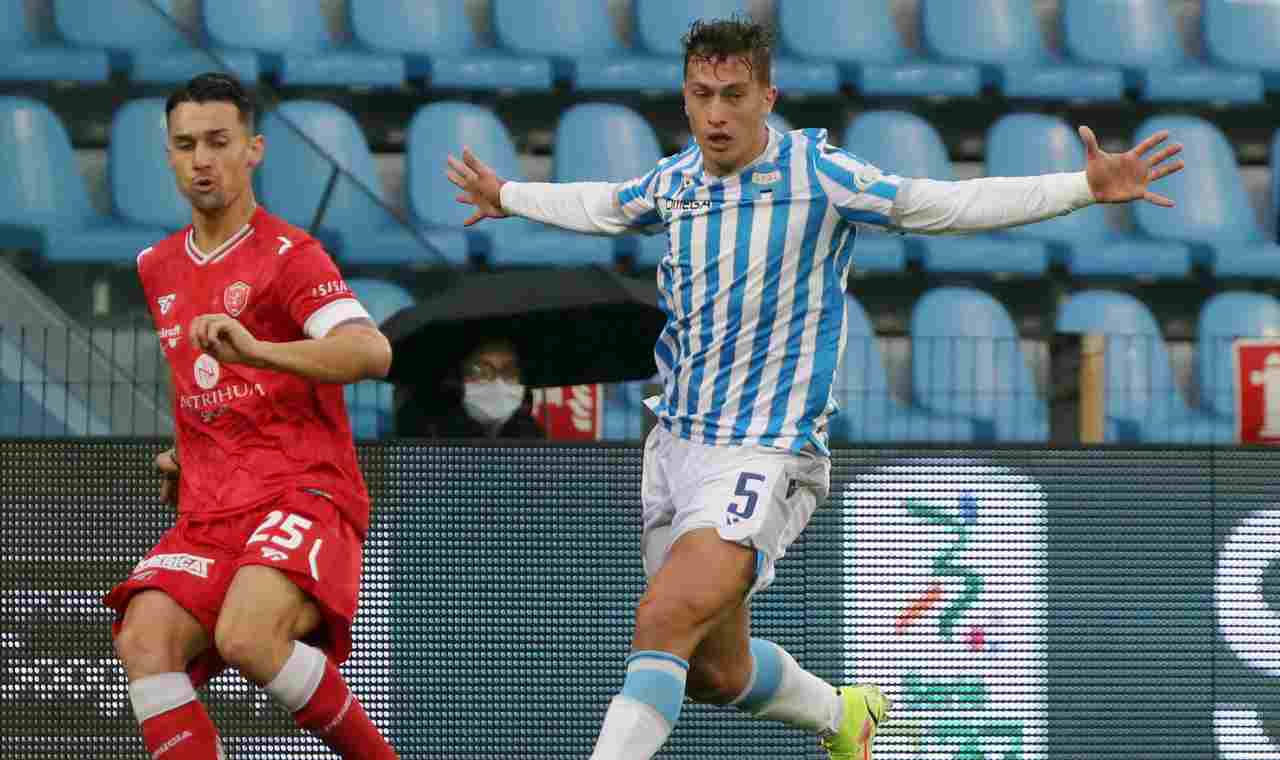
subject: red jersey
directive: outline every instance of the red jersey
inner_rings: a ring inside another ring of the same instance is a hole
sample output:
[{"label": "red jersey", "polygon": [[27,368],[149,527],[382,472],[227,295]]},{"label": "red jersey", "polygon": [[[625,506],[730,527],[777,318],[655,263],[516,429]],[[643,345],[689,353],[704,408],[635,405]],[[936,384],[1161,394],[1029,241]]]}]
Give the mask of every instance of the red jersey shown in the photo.
[{"label": "red jersey", "polygon": [[179,511],[217,516],[252,511],[295,490],[307,489],[328,497],[363,538],[369,523],[369,498],[357,461],[341,384],[320,384],[292,374],[238,365],[224,365],[192,345],[188,333],[194,317],[221,312],[239,320],[259,341],[284,342],[323,337],[331,328],[348,319],[368,316],[319,242],[305,232],[258,208],[245,226],[218,249],[206,253],[197,249],[190,226],[138,254],[138,274],[171,372],[177,445],[181,468]]}]

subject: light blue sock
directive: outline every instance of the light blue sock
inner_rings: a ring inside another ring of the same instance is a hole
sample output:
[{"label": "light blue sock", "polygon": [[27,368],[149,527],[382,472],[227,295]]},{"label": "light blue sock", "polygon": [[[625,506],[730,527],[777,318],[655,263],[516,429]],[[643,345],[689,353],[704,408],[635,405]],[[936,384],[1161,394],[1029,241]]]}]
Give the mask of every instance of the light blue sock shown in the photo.
[{"label": "light blue sock", "polygon": [[758,718],[777,720],[791,726],[817,733],[838,730],[842,710],[840,698],[835,688],[816,676],[800,667],[793,657],[778,645],[766,640],[753,638],[750,643],[753,665],[752,675],[745,690],[730,704]]},{"label": "light blue sock", "polygon": [[644,650],[633,654],[626,660],[627,672],[621,692],[613,699],[607,712],[592,756],[593,760],[649,760],[663,745],[679,717],[684,700],[688,663],[680,657],[661,651]]}]

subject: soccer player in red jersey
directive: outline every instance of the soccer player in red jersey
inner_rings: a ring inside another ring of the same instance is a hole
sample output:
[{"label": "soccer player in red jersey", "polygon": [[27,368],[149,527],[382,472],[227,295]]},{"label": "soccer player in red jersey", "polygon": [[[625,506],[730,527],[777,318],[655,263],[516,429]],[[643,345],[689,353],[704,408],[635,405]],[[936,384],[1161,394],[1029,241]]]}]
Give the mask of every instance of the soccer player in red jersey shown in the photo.
[{"label": "soccer player in red jersey", "polygon": [[138,254],[138,272],[172,377],[177,444],[156,459],[169,478],[161,492],[178,506],[177,522],[104,602],[116,611],[114,645],[127,673],[131,702],[150,756],[208,760],[223,757],[221,741],[194,689],[228,665],[268,692],[342,758],[396,758],[335,667],[349,656],[370,504],[356,457],[343,397],[343,384],[386,375],[392,358],[389,344],[357,300],[318,241],[256,205],[251,176],[264,157],[264,140],[253,132],[254,109],[240,83],[222,74],[203,74],[167,100],[168,154],[180,190],[192,205],[192,225]]}]

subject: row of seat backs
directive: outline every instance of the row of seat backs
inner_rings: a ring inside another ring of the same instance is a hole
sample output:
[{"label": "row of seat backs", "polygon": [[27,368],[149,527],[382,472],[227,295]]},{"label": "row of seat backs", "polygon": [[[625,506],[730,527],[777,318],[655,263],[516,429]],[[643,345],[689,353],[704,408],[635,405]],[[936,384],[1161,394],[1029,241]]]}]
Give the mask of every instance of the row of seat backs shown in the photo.
[{"label": "row of seat backs", "polygon": [[[356,120],[336,105],[317,101],[289,101],[264,117],[261,129],[268,142],[267,162],[258,175],[258,187],[268,208],[305,227],[314,219],[332,165],[307,142],[317,143],[346,172],[330,196],[326,224],[343,229],[395,224],[380,204],[382,189],[373,156]],[[1136,226],[1147,237],[1206,246],[1263,241],[1263,232],[1250,203],[1229,142],[1215,126],[1195,117],[1157,116],[1141,124],[1134,140],[1165,129],[1184,145],[1185,171],[1163,180],[1162,192],[1183,202],[1173,211],[1138,203],[1133,207]],[[0,222],[77,223],[94,216],[64,127],[44,104],[24,98],[0,98],[0,162],[10,168],[9,181],[0,184]],[[458,228],[468,214],[442,172],[443,156],[468,144],[503,177],[523,178],[513,139],[493,112],[481,106],[445,100],[422,107],[409,124],[405,160],[406,203],[412,219],[421,224]],[[129,222],[169,229],[184,225],[189,215],[162,154],[165,136],[163,100],[141,99],[122,106],[113,119],[108,167],[115,215]],[[553,174],[554,180],[620,180],[644,174],[662,155],[654,130],[636,112],[617,104],[585,103],[569,108],[557,124]],[[894,174],[950,179],[953,173],[941,137],[927,121],[907,112],[882,111],[860,114],[845,131],[843,145]],[[1060,118],[1040,114],[1013,114],[999,119],[988,133],[987,174],[1001,177],[1078,170],[1084,163],[1083,149],[1073,130]],[[1068,216],[1009,231],[1009,235],[1075,246],[1118,237],[1097,205]],[[313,182],[297,183],[298,176],[315,178]],[[299,140],[295,127],[308,137]]]},{"label": "row of seat backs", "polygon": [[[748,0],[632,0],[633,45],[622,42],[605,0],[489,0],[489,22],[500,51],[482,46],[463,0],[348,0],[346,8],[353,45],[338,39],[328,23],[321,0],[204,0],[196,28],[182,30],[155,10],[174,11],[174,0],[52,0],[55,26],[68,45],[59,50],[26,24],[25,0],[0,0],[0,40],[27,54],[10,61],[14,76],[41,76],[41,56],[49,78],[106,80],[109,57],[116,59],[115,69],[130,67],[129,55],[188,47],[191,39],[214,46],[223,57],[231,50],[256,51],[257,59],[235,58],[231,67],[243,76],[288,71],[287,57],[330,55],[329,61],[311,61],[298,83],[394,85],[425,70],[403,57],[471,58],[475,69],[491,68],[493,80],[459,78],[458,83],[488,87],[550,87],[553,60],[560,77],[573,76],[573,60],[618,67],[620,56],[653,58],[639,78],[615,80],[624,85],[669,89],[680,84],[680,37],[692,19],[744,13],[759,5]],[[981,3],[923,0],[920,16],[923,55],[952,64],[949,71],[915,71],[951,94],[977,94],[980,67],[987,82],[1000,79],[993,67],[1052,64],[1033,5],[1023,0],[985,0]],[[1077,81],[1100,77],[1098,66],[1166,69],[1191,65],[1165,0],[1062,0],[1061,11],[1064,50],[1071,59],[1094,68],[1078,67]],[[897,64],[921,57],[904,47],[888,0],[776,0],[774,6],[783,57],[849,64]],[[1271,4],[1204,0],[1202,36],[1209,59],[1226,66],[1264,71],[1273,79],[1280,67],[1280,10]],[[1233,99],[1261,100],[1261,82],[1222,94]],[[1069,94],[1073,77],[1065,76],[1042,95]],[[837,75],[807,73],[834,91]],[[525,57],[525,68],[508,66],[501,58]],[[1118,85],[1118,76],[1104,76],[1107,89]]]},{"label": "row of seat backs", "polygon": [[[853,295],[845,299],[849,341],[835,393],[846,411],[835,421],[834,436],[846,440],[875,440],[897,416],[926,414],[916,425],[902,424],[890,439],[1030,441],[1046,440],[1048,428],[1047,406],[1038,393],[1009,312],[989,294],[972,288],[946,287],[929,291],[914,306],[910,323],[912,392],[917,409],[893,399],[871,322]],[[1057,332],[1105,335],[1107,441],[1168,440],[1190,442],[1187,435],[1199,429],[1205,442],[1225,442],[1233,437],[1234,398],[1232,342],[1239,337],[1280,337],[1280,301],[1267,294],[1241,291],[1219,292],[1205,303],[1198,316],[1196,370],[1200,407],[1189,407],[1173,375],[1168,350],[1152,313],[1132,295],[1114,291],[1090,290],[1073,294],[1060,306],[1055,320]],[[966,419],[973,427],[953,426],[949,433],[926,415]]]}]

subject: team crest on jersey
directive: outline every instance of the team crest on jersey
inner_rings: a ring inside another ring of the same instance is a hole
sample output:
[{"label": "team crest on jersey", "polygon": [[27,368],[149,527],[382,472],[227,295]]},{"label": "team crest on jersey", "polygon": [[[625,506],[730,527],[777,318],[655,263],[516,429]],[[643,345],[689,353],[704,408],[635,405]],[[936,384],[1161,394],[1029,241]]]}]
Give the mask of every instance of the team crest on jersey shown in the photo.
[{"label": "team crest on jersey", "polygon": [[247,305],[251,290],[251,286],[242,281],[237,281],[225,289],[223,302],[226,312],[233,317],[239,316]]},{"label": "team crest on jersey", "polygon": [[217,360],[209,354],[202,353],[195,361],[193,370],[197,385],[204,390],[210,390],[216,387],[220,378],[220,366]]},{"label": "team crest on jersey", "polygon": [[165,294],[161,296],[156,300],[160,309],[160,313],[163,315],[167,314],[173,305],[176,299],[176,293]]}]

